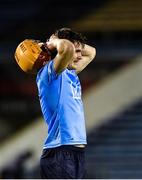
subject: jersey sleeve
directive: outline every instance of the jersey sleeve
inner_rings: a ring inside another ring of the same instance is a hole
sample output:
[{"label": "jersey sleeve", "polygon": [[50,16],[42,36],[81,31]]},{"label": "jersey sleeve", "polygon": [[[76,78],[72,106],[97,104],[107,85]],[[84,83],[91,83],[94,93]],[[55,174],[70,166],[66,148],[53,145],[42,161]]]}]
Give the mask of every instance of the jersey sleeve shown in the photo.
[{"label": "jersey sleeve", "polygon": [[50,60],[52,61],[48,61],[50,62],[48,63],[38,72],[37,77],[37,81],[39,78],[42,82],[43,81],[48,84],[53,81],[56,77],[57,79],[57,74],[54,69],[53,62],[53,60]]}]

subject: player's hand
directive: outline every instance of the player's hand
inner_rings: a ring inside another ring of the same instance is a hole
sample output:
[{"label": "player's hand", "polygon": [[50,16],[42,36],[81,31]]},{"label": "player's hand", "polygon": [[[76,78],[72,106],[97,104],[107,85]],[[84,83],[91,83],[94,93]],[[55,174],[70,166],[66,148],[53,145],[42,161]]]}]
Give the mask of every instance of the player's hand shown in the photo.
[{"label": "player's hand", "polygon": [[52,34],[48,40],[46,42],[47,47],[52,51],[54,52],[56,49],[56,45],[59,38],[53,34]]}]

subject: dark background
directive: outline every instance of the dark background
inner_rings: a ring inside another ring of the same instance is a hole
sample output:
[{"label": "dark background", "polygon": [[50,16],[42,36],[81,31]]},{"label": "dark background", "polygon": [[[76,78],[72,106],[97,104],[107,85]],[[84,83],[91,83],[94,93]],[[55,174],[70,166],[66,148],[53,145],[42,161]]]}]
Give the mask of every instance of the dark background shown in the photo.
[{"label": "dark background", "polygon": [[[55,30],[62,27],[69,27],[84,34],[88,39],[88,44],[96,47],[97,51],[97,56],[95,61],[94,61],[79,75],[82,83],[83,93],[92,85],[96,85],[105,77],[111,73],[128,64],[133,62],[134,58],[140,54],[142,49],[141,45],[142,43],[142,2],[139,0],[127,0],[123,2],[123,0],[111,0],[74,0],[70,1],[60,0],[53,0],[41,1],[33,0],[29,1],[7,0],[0,0],[0,22],[1,26],[0,31],[0,145],[14,134],[32,123],[36,118],[41,116],[41,112],[38,99],[37,88],[35,82],[35,76],[25,75],[17,65],[14,58],[14,53],[17,45],[23,40],[27,38],[31,38],[43,41],[46,41]],[[101,173],[97,176],[92,173],[87,177],[96,178],[103,177],[108,178]],[[26,152],[23,159],[29,158],[32,152]],[[8,173],[3,170],[1,174],[4,179]],[[33,173],[33,178],[38,178],[38,175]],[[20,178],[22,177],[27,177],[23,175],[14,176]],[[13,177],[12,173],[7,178]],[[116,177],[112,175],[111,177]]]}]

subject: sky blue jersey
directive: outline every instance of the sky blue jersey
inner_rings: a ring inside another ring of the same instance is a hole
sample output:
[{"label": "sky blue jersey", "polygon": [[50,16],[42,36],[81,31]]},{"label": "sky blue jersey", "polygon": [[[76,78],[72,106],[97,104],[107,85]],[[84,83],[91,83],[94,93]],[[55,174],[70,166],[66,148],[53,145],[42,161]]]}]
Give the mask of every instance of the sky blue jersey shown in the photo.
[{"label": "sky blue jersey", "polygon": [[53,60],[52,60],[47,64],[38,72],[36,80],[37,84],[40,102],[41,108],[45,121],[48,126],[48,134],[44,144],[44,148],[52,148],[63,145],[86,144],[86,134],[84,114],[83,105],[81,97],[81,88],[79,79],[75,72],[75,70],[71,70],[65,69],[61,74],[57,75],[54,69],[53,64]]}]

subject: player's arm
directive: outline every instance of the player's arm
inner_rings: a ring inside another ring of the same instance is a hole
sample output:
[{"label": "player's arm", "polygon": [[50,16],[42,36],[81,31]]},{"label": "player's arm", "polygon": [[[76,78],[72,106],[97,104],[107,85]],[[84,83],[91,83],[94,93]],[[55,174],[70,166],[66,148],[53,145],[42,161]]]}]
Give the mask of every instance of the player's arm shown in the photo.
[{"label": "player's arm", "polygon": [[78,62],[77,69],[76,68],[76,73],[78,73],[82,71],[95,57],[96,55],[96,49],[93,47],[86,44],[85,44],[84,48],[82,50],[82,60]]},{"label": "player's arm", "polygon": [[68,65],[72,59],[75,51],[75,49],[72,43],[69,41],[65,39],[62,39],[54,38],[52,39],[48,42],[47,43],[48,48],[52,51],[56,50],[57,52],[57,54],[54,59],[54,68],[57,74],[61,73],[65,68],[67,68]]}]

